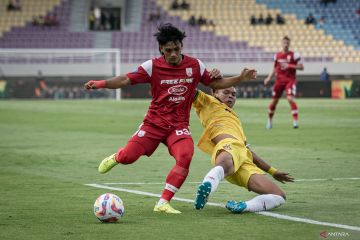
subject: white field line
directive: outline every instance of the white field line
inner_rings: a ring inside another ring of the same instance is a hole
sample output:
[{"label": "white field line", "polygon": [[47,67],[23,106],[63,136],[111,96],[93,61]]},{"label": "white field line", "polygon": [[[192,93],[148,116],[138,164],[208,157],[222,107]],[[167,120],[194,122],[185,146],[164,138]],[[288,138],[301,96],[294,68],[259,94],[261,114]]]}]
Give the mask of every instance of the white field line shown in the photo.
[{"label": "white field line", "polygon": [[[352,178],[341,178],[315,179],[296,179],[295,182],[307,182],[324,181],[335,181],[354,180],[360,180],[360,178],[354,177]],[[163,183],[157,182],[122,182],[120,183],[112,182],[110,183],[104,183],[102,184],[109,185],[163,185],[166,183],[162,182]],[[199,184],[202,182],[187,182],[185,183],[192,184]],[[220,183],[229,183],[226,181],[224,181]]]},{"label": "white field line", "polygon": [[[285,215],[269,212],[257,212],[256,214],[273,217],[275,218],[287,220],[297,222],[307,223],[310,224],[326,226],[333,227],[350,230],[359,231],[360,231],[360,227],[333,223],[325,222],[318,221],[305,218],[292,217],[292,216]],[[158,194],[135,190],[130,189],[113,187],[99,184],[86,184],[84,185],[89,186],[97,188],[113,190],[118,191],[131,193],[140,195],[156,197],[160,197],[160,195]],[[173,200],[175,200],[185,202],[193,203],[193,199],[189,199],[174,197]],[[215,206],[220,207],[226,207],[222,204],[218,203],[214,203],[208,202],[207,205]]]}]

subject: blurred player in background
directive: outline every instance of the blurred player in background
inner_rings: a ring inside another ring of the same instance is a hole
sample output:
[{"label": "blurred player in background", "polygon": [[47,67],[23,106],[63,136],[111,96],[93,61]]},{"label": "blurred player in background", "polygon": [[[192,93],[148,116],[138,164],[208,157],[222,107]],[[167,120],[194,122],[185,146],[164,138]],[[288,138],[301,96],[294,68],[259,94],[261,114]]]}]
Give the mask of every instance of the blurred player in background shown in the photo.
[{"label": "blurred player in background", "polygon": [[169,153],[175,158],[176,163],[167,176],[164,191],[154,209],[155,212],[181,213],[170,206],[169,202],[182,185],[188,175],[190,163],[194,152],[193,142],[189,128],[189,116],[195,89],[200,82],[213,88],[226,88],[245,80],[256,78],[256,71],[244,69],[240,75],[233,77],[223,78],[218,70],[212,70],[209,74],[201,60],[181,54],[185,34],[170,24],[160,26],[155,36],[159,45],[159,50],[162,56],[144,62],[136,71],[107,80],[91,80],[84,85],[88,89],[110,88],[114,89],[141,83],[150,83],[151,89],[152,101],[143,122],[137,131],[123,148],[118,149],[116,153],[104,159],[99,166],[99,173],[105,173],[119,163],[124,164],[131,164],[144,155],[151,156],[161,142],[168,147]]},{"label": "blurred player in background", "polygon": [[267,85],[271,80],[274,74],[276,75],[275,83],[273,87],[272,96],[272,100],[268,108],[268,117],[267,128],[270,129],[272,128],[272,119],[275,113],[275,110],[279,100],[284,90],[286,94],[288,102],[289,102],[293,119],[293,128],[299,128],[298,119],[298,108],[295,102],[296,90],[296,70],[303,70],[304,68],[301,58],[300,53],[289,51],[290,43],[290,38],[286,36],[282,40],[282,51],[275,54],[274,59],[274,66],[273,70],[264,81],[264,84]]},{"label": "blurred player in background", "polygon": [[232,109],[236,100],[236,91],[235,87],[230,87],[225,89],[213,90],[213,96],[205,94],[201,91],[197,91],[194,100],[193,105],[198,116],[203,126],[204,131],[199,141],[198,146],[201,150],[211,155],[211,163],[214,167],[208,172],[203,181],[198,188],[194,205],[196,209],[202,209],[205,205],[208,199],[209,195],[217,189],[219,182],[225,178],[231,183],[243,187],[260,195],[248,201],[244,202],[228,201],[226,205],[227,209],[234,213],[253,212],[269,210],[285,203],[285,192],[266,177],[264,171],[268,172],[277,180],[281,182],[292,182],[294,179],[286,173],[277,170],[269,165],[252,151],[248,147],[245,134],[244,134],[240,120],[237,115]]}]

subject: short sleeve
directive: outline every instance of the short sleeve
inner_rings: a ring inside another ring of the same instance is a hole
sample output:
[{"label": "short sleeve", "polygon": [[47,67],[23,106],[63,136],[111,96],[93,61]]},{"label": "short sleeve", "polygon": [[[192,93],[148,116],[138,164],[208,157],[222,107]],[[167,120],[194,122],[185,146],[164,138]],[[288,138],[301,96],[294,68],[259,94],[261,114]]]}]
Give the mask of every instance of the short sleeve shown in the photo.
[{"label": "short sleeve", "polygon": [[210,85],[213,80],[213,79],[210,78],[209,73],[206,68],[202,61],[201,61],[198,59],[197,58],[198,63],[199,63],[201,79],[200,82],[207,86]]},{"label": "short sleeve", "polygon": [[198,110],[199,110],[204,106],[208,105],[210,102],[210,97],[206,94],[200,90],[197,90],[193,101],[193,106]]},{"label": "short sleeve", "polygon": [[295,52],[294,55],[294,60],[298,65],[298,63],[302,64],[303,62],[301,56],[298,52]]},{"label": "short sleeve", "polygon": [[134,71],[126,74],[129,78],[131,81],[131,83],[132,85],[142,83],[149,83],[151,78],[152,72],[152,60],[149,60],[143,63]]}]

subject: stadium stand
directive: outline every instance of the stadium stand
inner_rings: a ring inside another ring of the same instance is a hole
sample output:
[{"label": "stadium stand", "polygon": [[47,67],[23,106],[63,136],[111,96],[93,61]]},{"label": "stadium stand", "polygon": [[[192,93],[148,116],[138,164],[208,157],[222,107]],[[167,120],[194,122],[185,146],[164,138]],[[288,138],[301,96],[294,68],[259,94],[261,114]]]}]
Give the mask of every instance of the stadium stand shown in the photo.
[{"label": "stadium stand", "polygon": [[[160,22],[170,22],[184,30],[188,36],[184,41],[184,46],[187,53],[195,55],[207,62],[272,62],[273,54],[280,49],[280,39],[287,34],[292,40],[292,49],[301,53],[306,62],[360,62],[359,39],[359,31],[356,24],[349,20],[357,17],[354,7],[356,0],[339,1],[335,4],[331,4],[324,8],[318,1],[300,0],[290,0],[285,3],[275,0],[246,0],[242,1],[230,0],[219,1],[211,0],[189,0],[190,8],[186,10],[171,10],[171,1],[165,0],[148,0],[143,2],[143,9],[140,30],[133,32],[126,32],[114,31],[111,35],[111,46],[122,50],[121,61],[125,63],[140,62],[158,55],[157,45],[152,36]],[[94,33],[69,31],[70,12],[73,0],[29,0],[23,2],[21,11],[6,11],[6,1],[1,1],[0,6],[1,11],[0,24],[0,48],[94,48]],[[284,16],[286,24],[282,25],[275,24],[254,26],[250,24],[250,17],[271,14],[274,18],[279,12]],[[60,23],[58,26],[33,26],[31,22],[34,16],[56,14]],[[326,22],[322,28],[312,25],[304,25],[304,19],[311,11],[316,18],[326,14]],[[191,26],[188,22],[191,16],[199,17],[204,16],[215,23],[215,26],[206,25],[198,26]],[[149,21],[148,16],[160,9],[160,19],[156,21]]]},{"label": "stadium stand", "polygon": [[[297,1],[293,0],[284,2],[275,0],[264,0],[260,1],[250,0],[243,1],[227,0],[222,1],[200,0],[193,0],[189,1],[191,7],[189,11],[175,10],[171,10],[171,2],[164,0],[157,0],[157,4],[162,7],[168,12],[170,16],[177,16],[186,22],[192,15],[199,17],[200,15],[212,20],[216,23],[216,27],[212,28],[208,26],[201,27],[201,31],[212,31],[218,36],[227,36],[231,42],[237,42],[241,41],[249,44],[250,47],[258,47],[266,52],[276,52],[279,48],[279,41],[284,35],[288,35],[292,40],[292,48],[300,52],[307,61],[360,62],[360,51],[357,51],[355,45],[347,45],[343,39],[334,39],[332,33],[323,29],[318,29],[313,25],[304,25],[304,19],[311,10],[305,7],[312,4],[308,1]],[[268,25],[252,26],[249,18],[253,15],[258,16],[261,14],[265,17],[269,12],[273,17],[278,13],[282,13],[287,23],[283,25]],[[342,32],[335,32],[337,36],[342,36]],[[350,4],[341,4],[349,8]],[[302,13],[298,19],[296,13]],[[339,11],[345,11],[341,7]],[[287,12],[282,10],[287,8]],[[353,11],[354,18],[356,13]],[[357,43],[352,40],[351,43]],[[332,9],[337,10],[334,6]]]},{"label": "stadium stand", "polygon": [[320,0],[316,1],[310,0],[295,0],[288,1],[284,4],[279,1],[269,0],[258,0],[256,2],[266,4],[270,8],[275,8],[280,9],[284,12],[289,13],[296,14],[298,19],[305,19],[306,15],[311,12],[315,17],[316,19],[325,18],[324,30],[326,34],[330,34],[334,36],[335,39],[344,40],[346,45],[352,45],[359,50],[360,48],[360,31],[358,27],[359,23],[359,19],[356,13],[356,9],[360,6],[359,1],[355,0],[337,1],[334,3],[330,3],[326,5],[321,4]]},{"label": "stadium stand", "polygon": [[[291,49],[300,53],[305,61],[305,70],[298,75],[299,86],[298,97],[331,97],[331,81],[347,79],[358,83],[360,71],[357,66],[360,61],[358,21],[360,16],[356,15],[357,2],[353,0],[338,1],[325,7],[316,0],[290,0],[286,1],[274,0],[188,0],[189,9],[171,9],[172,0],[107,0],[122,11],[121,31],[89,31],[87,21],[90,8],[94,3],[90,0],[21,0],[22,6],[21,11],[7,11],[7,1],[0,1],[0,79],[7,84],[6,97],[35,97],[33,88],[38,71],[42,70],[46,80],[49,92],[44,92],[40,97],[58,98],[97,97],[115,97],[113,92],[96,95],[79,94],[78,84],[85,79],[106,78],[119,73],[132,71],[140,63],[159,55],[158,46],[153,35],[159,24],[169,22],[185,31],[187,36],[184,40],[184,53],[200,58],[209,69],[217,67],[226,75],[238,74],[239,67],[246,66],[257,69],[259,77],[257,81],[244,84],[240,90],[239,97],[271,97],[271,86],[263,86],[263,77],[272,70],[274,53],[280,50],[282,37],[287,34],[292,40]],[[274,19],[277,14],[282,14],[286,23],[282,25],[273,23],[269,25],[263,24],[252,25],[250,21],[251,16],[258,18],[261,14],[265,17],[270,13]],[[140,86],[123,90],[122,97],[149,97],[149,91],[147,87]],[[39,16],[56,15],[59,23],[53,26],[32,25],[32,19]],[[311,12],[316,19],[325,15],[325,23],[321,25],[304,25],[305,18]],[[212,21],[214,25],[207,24],[201,25],[188,23],[192,15],[197,19],[201,16]],[[330,81],[319,81],[319,75],[325,66],[331,75]],[[108,8],[101,1],[97,1],[100,7]],[[150,19],[151,14],[156,14],[155,18]]]},{"label": "stadium stand", "polygon": [[[32,0],[30,1],[23,1],[21,11],[6,11],[6,1],[1,1],[0,4],[1,13],[0,22],[0,33],[2,36],[0,39],[0,48],[93,48],[93,33],[83,32],[69,32],[68,29],[71,7],[71,0]],[[57,26],[34,26],[32,23],[33,18],[40,16],[52,15],[56,15],[59,23]]]},{"label": "stadium stand", "polygon": [[[186,52],[194,54],[201,59],[211,62],[214,61],[227,62],[236,60],[243,61],[272,61],[273,53],[265,52],[261,47],[249,46],[246,41],[231,41],[227,35],[217,35],[212,31],[208,31],[197,26],[194,27],[189,25],[186,18],[182,18],[173,11],[169,11],[171,1],[165,1],[161,14],[161,19],[157,22],[149,22],[147,16],[156,11],[157,7],[154,1],[144,1],[143,10],[143,17],[140,31],[131,33],[127,32],[118,32],[113,34],[112,47],[122,49],[122,61],[128,62],[145,60],[158,55],[157,44],[153,39],[153,33],[156,32],[157,25],[161,22],[170,22],[182,29],[186,32],[187,37],[184,41],[184,45]],[[160,6],[164,3],[156,2]],[[179,10],[179,14],[184,11]]]},{"label": "stadium stand", "polygon": [[12,27],[22,27],[32,20],[34,16],[45,15],[49,11],[56,5],[60,3],[60,0],[51,0],[47,1],[44,0],[40,1],[26,1],[22,2],[21,7],[21,11],[7,11],[7,1],[0,1],[0,38],[5,31],[10,31]]}]

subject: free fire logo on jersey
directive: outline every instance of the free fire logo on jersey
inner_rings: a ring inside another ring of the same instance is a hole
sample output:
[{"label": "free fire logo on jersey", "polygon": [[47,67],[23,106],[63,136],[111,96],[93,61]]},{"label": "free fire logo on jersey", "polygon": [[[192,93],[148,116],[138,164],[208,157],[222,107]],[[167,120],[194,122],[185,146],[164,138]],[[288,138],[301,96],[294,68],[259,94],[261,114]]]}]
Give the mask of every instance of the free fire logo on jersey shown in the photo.
[{"label": "free fire logo on jersey", "polygon": [[193,82],[193,78],[185,78],[181,79],[177,79],[161,80],[160,83],[161,85],[166,84],[171,85],[176,84],[187,83],[191,83]]}]

